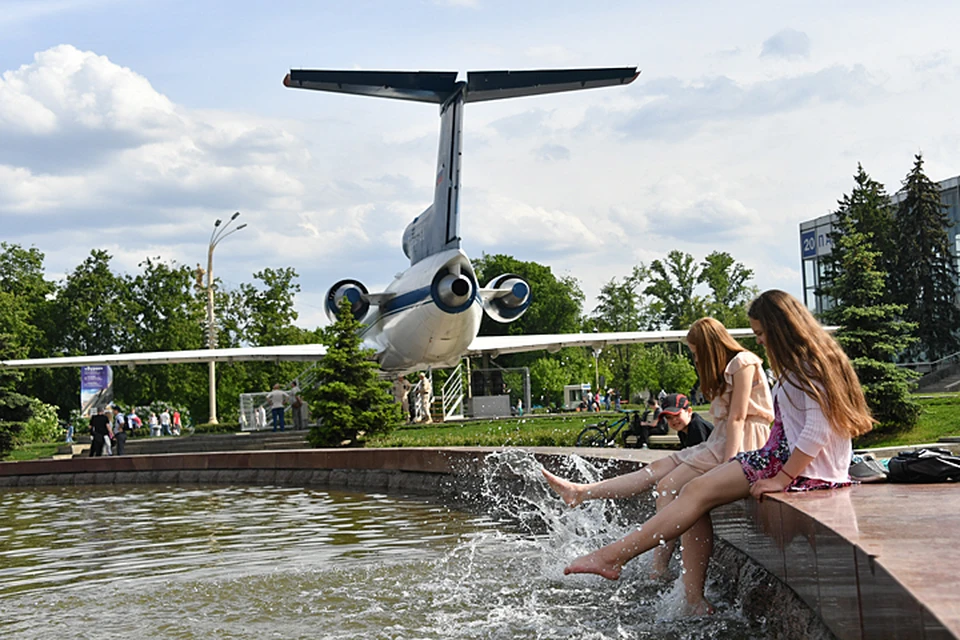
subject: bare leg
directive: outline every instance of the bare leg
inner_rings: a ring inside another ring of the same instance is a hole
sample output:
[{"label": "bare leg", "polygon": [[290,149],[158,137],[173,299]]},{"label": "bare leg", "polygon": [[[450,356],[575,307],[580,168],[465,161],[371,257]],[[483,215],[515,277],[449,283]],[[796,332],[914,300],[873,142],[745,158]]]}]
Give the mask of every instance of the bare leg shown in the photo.
[{"label": "bare leg", "polygon": [[682,545],[682,561],[684,572],[682,578],[687,604],[688,613],[692,615],[705,615],[713,613],[713,607],[705,598],[704,589],[708,565],[713,549],[713,528],[709,513],[697,520],[695,524],[683,534],[681,539]]},{"label": "bare leg", "polygon": [[714,507],[749,496],[749,485],[737,461],[726,463],[687,483],[678,498],[656,514],[636,531],[617,541],[585,556],[576,559],[565,569],[564,573],[593,573],[611,580],[618,579],[625,563],[637,556],[657,546],[661,540],[674,539],[691,527]]},{"label": "bare leg", "polygon": [[542,469],[542,473],[550,485],[569,507],[574,507],[587,500],[598,499],[631,497],[651,488],[664,477],[678,467],[677,463],[672,458],[668,457],[656,461],[635,472],[593,483],[581,484],[571,482]]},{"label": "bare leg", "polygon": [[[656,502],[658,511],[662,510],[676,498],[683,487],[691,480],[702,475],[699,471],[686,464],[681,464],[658,482],[656,489],[657,495]],[[650,578],[660,579],[667,573],[669,562],[675,547],[675,541],[671,540],[664,545],[658,545],[654,552],[654,558]]]}]

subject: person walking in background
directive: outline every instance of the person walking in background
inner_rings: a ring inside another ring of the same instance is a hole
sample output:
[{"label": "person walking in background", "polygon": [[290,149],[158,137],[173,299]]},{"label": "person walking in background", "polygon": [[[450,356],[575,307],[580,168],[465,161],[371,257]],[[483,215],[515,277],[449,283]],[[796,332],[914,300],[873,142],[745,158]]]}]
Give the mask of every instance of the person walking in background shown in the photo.
[{"label": "person walking in background", "polygon": [[404,376],[398,374],[392,384],[391,390],[395,401],[400,404],[403,414],[405,420],[409,420],[410,412],[410,405],[409,396],[412,385]]},{"label": "person walking in background", "polygon": [[161,413],[159,417],[161,429],[161,434],[165,436],[172,435],[171,428],[171,417],[168,408],[165,407]]},{"label": "person walking in background", "polygon": [[104,407],[97,407],[95,415],[91,416],[90,421],[90,431],[93,439],[90,451],[90,457],[98,457],[103,455],[105,445],[105,441],[109,435],[109,422],[108,418],[104,413]]},{"label": "person walking in background", "polygon": [[135,407],[132,407],[127,415],[126,424],[128,433],[133,434],[142,426],[142,422],[138,415],[137,415],[135,411]]},{"label": "person walking in background", "polygon": [[420,383],[417,391],[420,411],[419,422],[423,422],[429,424],[433,422],[430,409],[430,405],[432,401],[432,384],[429,378],[423,372],[419,372]]},{"label": "person walking in background", "polygon": [[175,409],[172,418],[172,431],[173,435],[177,436],[181,435],[182,424],[181,423],[181,415],[179,411]]},{"label": "person walking in background", "polygon": [[[593,573],[612,580],[618,579],[624,564],[633,558],[695,527],[715,507],[751,496],[760,500],[765,493],[830,489],[850,485],[848,472],[852,449],[851,438],[868,433],[874,424],[858,379],[849,360],[837,342],[825,332],[803,303],[783,291],[771,290],[760,295],[749,307],[748,314],[757,342],[765,347],[777,379],[774,391],[774,424],[766,444],[760,449],[739,453],[733,459],[686,483],[679,495],[638,529],[619,540],[574,561],[565,569],[565,573]],[[709,394],[709,386],[704,384],[704,392]],[[761,386],[766,387],[760,370]]]},{"label": "person walking in background", "polygon": [[151,412],[148,419],[148,423],[150,428],[150,433],[151,437],[159,437],[161,434],[159,421],[157,416],[155,412]]},{"label": "person walking in background", "polygon": [[273,390],[266,395],[266,402],[271,407],[273,430],[275,433],[279,428],[280,432],[285,430],[284,416],[285,406],[288,401],[288,396],[281,388],[280,384],[278,383],[273,386]]},{"label": "person walking in background", "polygon": [[[760,358],[737,343],[719,321],[704,317],[692,324],[686,339],[705,393],[711,398],[711,416],[716,422],[716,428],[693,412],[688,398],[681,394],[664,395],[661,415],[680,436],[684,448],[636,472],[589,485],[572,484],[544,471],[546,479],[571,507],[587,499],[629,497],[648,490],[655,484],[658,511],[667,507],[687,483],[721,465],[739,451],[757,448],[766,440],[773,415],[773,405],[769,390],[764,382]],[[697,614],[708,613],[713,609],[703,596],[707,562],[712,551],[713,533],[711,519],[707,515],[682,535],[682,576],[688,611]],[[655,554],[651,571],[655,577],[666,575],[673,544],[664,544]]]},{"label": "person walking in background", "polygon": [[293,424],[293,428],[297,430],[304,429],[306,424],[304,408],[305,404],[298,387],[295,383],[289,394]]},{"label": "person walking in background", "polygon": [[113,437],[116,444],[116,455],[120,456],[124,454],[125,444],[127,437],[125,422],[125,417],[121,409],[116,404],[113,408],[114,416]]}]

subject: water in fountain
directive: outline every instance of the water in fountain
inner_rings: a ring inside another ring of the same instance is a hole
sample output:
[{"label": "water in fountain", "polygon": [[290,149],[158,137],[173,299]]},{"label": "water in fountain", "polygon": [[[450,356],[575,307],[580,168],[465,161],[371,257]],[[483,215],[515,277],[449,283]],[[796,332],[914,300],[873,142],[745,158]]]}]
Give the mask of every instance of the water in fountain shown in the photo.
[{"label": "water in fountain", "polygon": [[[49,639],[66,637],[283,638],[711,638],[767,637],[762,627],[745,621],[722,593],[710,593],[721,609],[714,617],[689,619],[678,615],[682,597],[678,585],[648,580],[649,563],[642,559],[630,564],[616,583],[592,576],[562,576],[562,568],[574,557],[623,535],[631,525],[615,502],[598,501],[569,510],[542,481],[538,464],[530,454],[513,451],[490,457],[479,496],[470,495],[472,506],[453,508],[417,497],[351,493],[300,487],[174,486],[77,486],[0,490],[0,637]],[[595,479],[602,471],[572,456],[567,475]]]}]

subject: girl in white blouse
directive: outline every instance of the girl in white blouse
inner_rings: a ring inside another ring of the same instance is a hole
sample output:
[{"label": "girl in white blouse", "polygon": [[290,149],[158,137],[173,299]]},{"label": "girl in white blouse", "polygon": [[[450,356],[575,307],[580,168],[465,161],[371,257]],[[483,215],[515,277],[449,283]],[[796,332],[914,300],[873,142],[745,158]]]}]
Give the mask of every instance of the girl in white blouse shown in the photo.
[{"label": "girl in white blouse", "polygon": [[738,454],[734,459],[686,483],[679,496],[634,532],[611,544],[574,561],[565,569],[565,573],[592,573],[616,580],[626,562],[689,529],[714,507],[750,496],[760,499],[763,494],[788,490],[828,489],[849,484],[847,472],[851,450],[851,438],[868,432],[874,424],[854,370],[837,342],[825,332],[802,303],[784,291],[770,290],[760,295],[749,307],[750,323],[759,343],[765,347],[778,381],[774,391],[774,425],[767,443],[761,449]]}]

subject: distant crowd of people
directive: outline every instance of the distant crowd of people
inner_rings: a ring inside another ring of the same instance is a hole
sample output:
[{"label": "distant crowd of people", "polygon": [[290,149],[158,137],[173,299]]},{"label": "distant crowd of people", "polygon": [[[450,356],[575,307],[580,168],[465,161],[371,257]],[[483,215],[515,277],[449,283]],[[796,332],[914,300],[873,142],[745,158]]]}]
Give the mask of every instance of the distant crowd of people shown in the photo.
[{"label": "distant crowd of people", "polygon": [[620,393],[615,389],[611,388],[604,391],[599,391],[595,393],[589,390],[585,391],[580,402],[576,407],[576,411],[598,412],[602,410],[609,411],[611,410],[620,411],[621,407],[621,398]]},{"label": "distant crowd of people", "polygon": [[[143,420],[133,406],[126,415],[118,405],[112,405],[108,407],[97,407],[89,423],[92,445],[90,451],[90,457],[108,455],[123,455],[128,435],[133,434],[143,427]],[[171,436],[181,436],[183,425],[180,411],[164,408],[158,416],[153,410],[148,413],[147,422],[150,437]],[[67,432],[67,443],[73,443],[74,428],[69,424]]]}]

